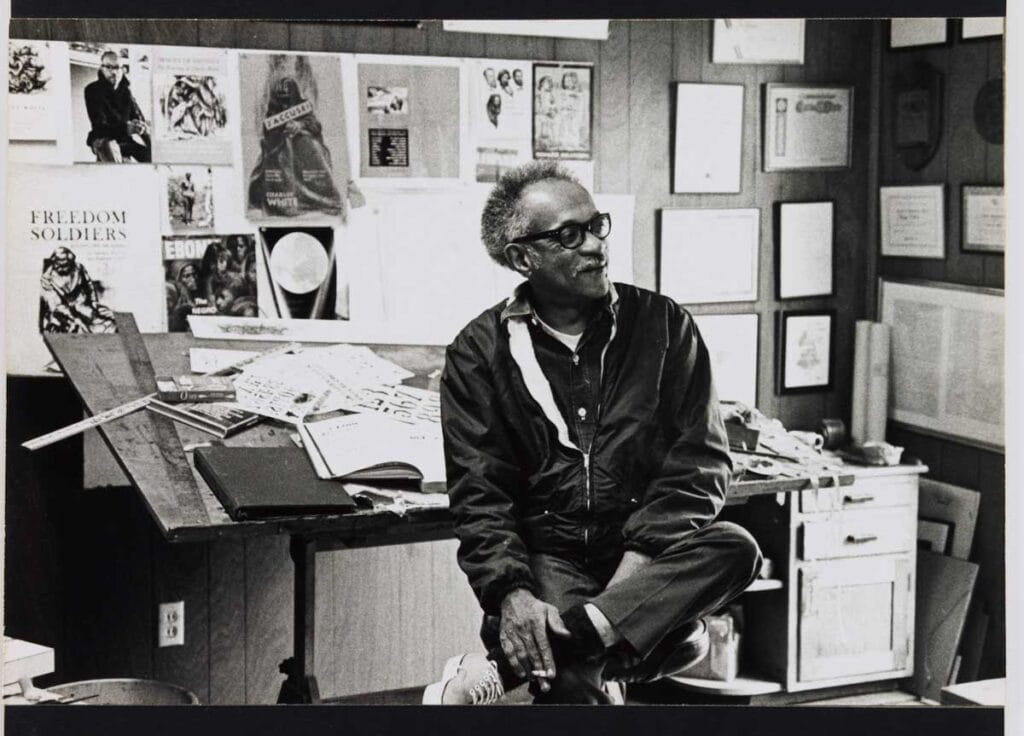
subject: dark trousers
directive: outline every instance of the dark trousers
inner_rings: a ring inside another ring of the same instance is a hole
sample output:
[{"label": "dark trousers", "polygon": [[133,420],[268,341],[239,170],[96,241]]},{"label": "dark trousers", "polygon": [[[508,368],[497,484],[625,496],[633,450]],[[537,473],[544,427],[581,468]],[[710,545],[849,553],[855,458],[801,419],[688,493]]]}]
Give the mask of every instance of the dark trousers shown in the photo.
[{"label": "dark trousers", "polygon": [[[548,633],[554,649],[557,673],[547,694],[532,688],[537,703],[608,703],[602,686],[605,679],[633,682],[650,682],[675,673],[693,663],[673,656],[680,648],[682,638],[691,631],[689,624],[723,607],[754,581],[763,560],[756,542],[746,530],[730,522],[716,521],[679,539],[647,565],[628,578],[606,588],[622,556],[622,552],[584,564],[545,554],[531,555],[531,567],[540,591],[539,597],[562,612],[578,604],[589,601],[600,610],[624,639],[603,656],[580,661],[567,654],[555,635]],[[497,661],[506,690],[523,683],[510,671],[498,638],[500,619],[494,616],[485,616],[480,635],[492,660]]]}]

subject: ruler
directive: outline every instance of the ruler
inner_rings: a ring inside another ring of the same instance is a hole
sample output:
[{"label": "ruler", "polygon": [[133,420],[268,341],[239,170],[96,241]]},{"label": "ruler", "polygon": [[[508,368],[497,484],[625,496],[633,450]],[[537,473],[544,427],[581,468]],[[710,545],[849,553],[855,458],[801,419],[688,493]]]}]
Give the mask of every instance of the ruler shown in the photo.
[{"label": "ruler", "polygon": [[[154,392],[86,418],[80,421],[22,443],[23,448],[33,451],[71,437],[108,422],[125,416],[146,407],[157,394]],[[208,376],[225,375],[263,358],[292,351],[301,347],[300,343],[288,343],[288,344],[244,358],[228,366],[203,374]],[[134,365],[141,360],[141,355],[129,353],[129,359]],[[125,345],[131,345],[135,341],[128,341]]]}]

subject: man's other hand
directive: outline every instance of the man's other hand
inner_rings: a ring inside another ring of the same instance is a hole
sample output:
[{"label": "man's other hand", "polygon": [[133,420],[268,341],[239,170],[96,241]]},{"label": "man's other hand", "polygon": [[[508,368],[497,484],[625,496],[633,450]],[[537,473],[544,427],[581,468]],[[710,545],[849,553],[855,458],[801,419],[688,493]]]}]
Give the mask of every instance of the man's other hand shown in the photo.
[{"label": "man's other hand", "polygon": [[542,690],[549,689],[547,681],[555,676],[555,664],[547,633],[549,628],[557,636],[566,637],[570,635],[555,607],[540,600],[526,589],[516,589],[508,594],[502,602],[499,638],[505,656],[517,675],[525,679],[539,680]]}]

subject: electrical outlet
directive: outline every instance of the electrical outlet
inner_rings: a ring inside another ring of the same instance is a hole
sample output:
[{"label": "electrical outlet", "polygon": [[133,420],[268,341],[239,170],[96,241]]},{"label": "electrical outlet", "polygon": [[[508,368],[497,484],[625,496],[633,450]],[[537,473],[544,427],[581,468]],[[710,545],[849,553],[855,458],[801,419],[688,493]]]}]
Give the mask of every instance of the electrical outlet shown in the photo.
[{"label": "electrical outlet", "polygon": [[158,647],[164,647],[184,645],[184,601],[176,601],[178,602],[160,603],[158,613]]}]

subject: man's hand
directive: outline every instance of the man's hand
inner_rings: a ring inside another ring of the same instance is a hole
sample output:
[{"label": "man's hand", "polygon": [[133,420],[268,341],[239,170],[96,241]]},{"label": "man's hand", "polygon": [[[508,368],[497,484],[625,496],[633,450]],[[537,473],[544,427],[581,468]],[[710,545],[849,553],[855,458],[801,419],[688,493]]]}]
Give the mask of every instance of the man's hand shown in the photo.
[{"label": "man's hand", "polygon": [[509,593],[502,602],[499,638],[505,656],[517,675],[525,679],[538,679],[544,692],[549,688],[547,680],[555,676],[555,665],[547,634],[549,628],[556,635],[567,638],[570,634],[555,607],[540,600],[526,589],[516,589]]}]

